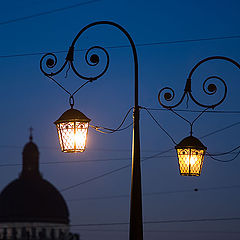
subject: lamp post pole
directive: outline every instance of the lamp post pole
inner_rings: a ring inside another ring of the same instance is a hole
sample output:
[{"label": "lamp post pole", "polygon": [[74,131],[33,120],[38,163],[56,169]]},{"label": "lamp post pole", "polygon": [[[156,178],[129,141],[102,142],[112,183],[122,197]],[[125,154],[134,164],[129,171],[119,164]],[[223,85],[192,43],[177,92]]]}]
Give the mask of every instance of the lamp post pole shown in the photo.
[{"label": "lamp post pole", "polygon": [[[105,68],[101,73],[94,77],[87,77],[80,74],[75,67],[73,62],[74,58],[74,47],[76,42],[81,35],[88,29],[97,25],[109,25],[117,28],[126,36],[130,43],[133,55],[134,63],[134,97],[133,120],[133,127],[132,150],[132,164],[131,185],[130,212],[129,240],[143,240],[143,232],[142,209],[142,198],[141,175],[140,152],[140,132],[138,96],[138,59],[137,54],[136,47],[133,40],[127,31],[121,26],[111,21],[97,21],[86,26],[81,30],[74,39],[69,50],[64,63],[60,69],[55,72],[47,73],[43,68],[44,59],[48,58],[46,62],[47,68],[51,69],[56,66],[57,60],[56,56],[52,53],[45,54],[42,58],[40,62],[40,68],[43,73],[52,80],[70,95],[70,100],[73,100],[73,95],[82,87],[87,83],[96,80],[101,77],[105,73],[108,68],[109,64],[109,56],[107,52],[104,48],[97,46],[93,47],[88,50],[86,54],[85,59],[88,65],[92,66],[96,66],[99,61],[99,57],[96,55],[92,55],[90,59],[91,64],[87,58],[89,51],[95,48],[104,51],[107,57],[107,63]],[[63,71],[67,64],[69,64],[75,74],[79,77],[88,81],[80,87],[72,94],[68,91],[52,77]],[[71,108],[73,107],[73,102],[70,102]]]},{"label": "lamp post pole", "polygon": [[120,25],[110,21],[98,21],[100,22],[95,22],[88,25],[81,30],[75,38],[70,48],[70,53],[67,57],[72,67],[73,56],[73,52],[75,43],[82,33],[89,28],[98,25],[110,25],[115,27],[122,31],[129,41],[131,46],[134,59],[134,98],[133,121],[133,127],[132,150],[132,163],[131,186],[130,209],[130,217],[129,236],[129,240],[143,240],[143,232],[142,209],[142,194],[141,175],[140,152],[140,123],[139,119],[138,86],[139,81],[138,80],[138,60],[136,48],[133,40],[127,31]]}]

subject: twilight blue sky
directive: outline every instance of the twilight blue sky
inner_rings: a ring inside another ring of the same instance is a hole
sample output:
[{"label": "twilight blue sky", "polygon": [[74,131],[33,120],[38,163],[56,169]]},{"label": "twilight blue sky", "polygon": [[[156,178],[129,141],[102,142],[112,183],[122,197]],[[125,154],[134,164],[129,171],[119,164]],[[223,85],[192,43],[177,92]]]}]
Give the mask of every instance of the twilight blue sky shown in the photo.
[{"label": "twilight blue sky", "polygon": [[[72,0],[10,0],[1,2],[0,26],[1,42],[0,46],[1,106],[1,138],[0,146],[1,154],[0,165],[9,164],[20,164],[22,148],[28,140],[30,126],[34,127],[34,140],[39,147],[40,153],[41,171],[46,179],[52,182],[60,190],[127,165],[131,163],[131,129],[109,135],[103,135],[90,129],[87,150],[81,154],[65,154],[60,152],[54,122],[68,107],[68,96],[40,72],[39,65],[42,54],[17,57],[12,55],[58,51],[66,51],[81,28],[92,22],[100,20],[111,20],[123,26],[130,34],[137,45],[139,44],[220,37],[239,36],[239,18],[240,2],[236,0],[163,1],[125,0],[119,1],[101,0],[66,10],[14,22],[8,21],[77,4],[86,1]],[[156,158],[152,158],[142,163],[143,210],[144,221],[227,218],[240,217],[240,186],[239,181],[240,157],[229,163],[220,163],[206,157],[201,177],[183,177],[179,176],[175,149]],[[140,105],[151,108],[161,108],[157,100],[158,91],[163,87],[170,86],[176,90],[176,99],[181,96],[188,73],[197,62],[206,57],[214,55],[227,56],[239,62],[240,38],[231,39],[154,45],[137,47],[139,62]],[[75,106],[90,118],[93,124],[113,128],[118,126],[128,109],[133,106],[133,60],[130,48],[114,48],[108,50],[110,57],[109,71],[99,80],[82,88],[75,98]],[[129,216],[130,167],[127,167],[114,173],[71,189],[62,193],[67,201],[71,216],[71,225],[128,222]],[[229,240],[240,239],[239,221],[214,221],[209,222],[145,224],[145,239],[152,240],[164,239]],[[225,152],[239,145],[239,114],[206,113],[194,125],[194,136],[199,137],[236,123],[235,126],[205,138],[201,140],[211,153]],[[231,64],[218,61],[202,66],[193,78],[193,94],[204,102],[212,102],[211,98],[204,96],[201,91],[201,84],[206,77],[217,74],[226,80],[228,87],[228,94],[224,103],[215,110],[238,111],[240,106],[239,102],[240,72]],[[153,121],[143,109],[141,115],[141,153],[143,158],[174,148],[174,144]],[[77,49],[84,49],[94,45],[107,46],[128,45],[127,40],[121,32],[108,26],[92,28],[77,43]],[[128,238],[128,224],[114,226],[96,226],[74,227],[71,231],[80,233],[83,240],[120,240]],[[151,111],[164,128],[178,142],[189,134],[189,126],[181,119],[166,111]],[[7,167],[1,166],[0,190],[19,175],[21,165]],[[72,90],[84,83],[70,72],[67,79],[62,73],[58,79],[65,87]],[[83,53],[78,51],[76,63],[83,72],[90,72],[83,61]],[[57,54],[60,65],[64,61],[66,53]],[[189,101],[189,110],[201,110],[190,102]],[[185,113],[185,118],[194,119],[195,113]],[[186,109],[185,101],[178,109]],[[130,113],[126,123],[132,122]],[[229,159],[231,155],[221,159]],[[56,162],[65,163],[46,164]],[[196,187],[199,191],[193,192]]]}]

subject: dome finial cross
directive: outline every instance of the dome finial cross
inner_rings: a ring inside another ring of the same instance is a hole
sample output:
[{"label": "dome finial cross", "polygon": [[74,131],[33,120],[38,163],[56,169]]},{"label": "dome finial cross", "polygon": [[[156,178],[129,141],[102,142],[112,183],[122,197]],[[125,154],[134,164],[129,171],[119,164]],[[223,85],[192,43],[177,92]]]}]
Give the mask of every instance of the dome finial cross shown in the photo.
[{"label": "dome finial cross", "polygon": [[32,133],[33,131],[33,128],[31,126],[29,129],[30,132],[30,136],[29,139],[31,143],[33,139]]}]

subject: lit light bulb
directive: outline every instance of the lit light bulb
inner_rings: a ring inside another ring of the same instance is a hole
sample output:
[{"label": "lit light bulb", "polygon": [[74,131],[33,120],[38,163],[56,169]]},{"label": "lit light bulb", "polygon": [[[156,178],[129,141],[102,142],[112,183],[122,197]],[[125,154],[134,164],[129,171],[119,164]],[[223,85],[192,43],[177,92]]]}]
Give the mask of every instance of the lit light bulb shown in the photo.
[{"label": "lit light bulb", "polygon": [[76,145],[76,148],[79,149],[83,149],[85,148],[85,144],[86,140],[87,132],[86,128],[82,128],[84,129],[77,129],[77,131],[74,135],[74,141]]},{"label": "lit light bulb", "polygon": [[191,156],[190,159],[190,164],[193,165],[195,164],[198,159],[197,160],[197,156]]}]

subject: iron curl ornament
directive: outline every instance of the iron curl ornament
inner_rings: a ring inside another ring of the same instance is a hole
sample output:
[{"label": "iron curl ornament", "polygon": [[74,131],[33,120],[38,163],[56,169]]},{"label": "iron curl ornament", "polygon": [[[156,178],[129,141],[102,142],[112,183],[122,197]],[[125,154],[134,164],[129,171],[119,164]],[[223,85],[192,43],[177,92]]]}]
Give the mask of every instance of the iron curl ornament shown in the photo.
[{"label": "iron curl ornament", "polygon": [[[193,67],[188,76],[187,79],[185,86],[184,92],[179,102],[173,105],[168,105],[163,103],[162,99],[163,99],[168,102],[171,102],[175,97],[175,93],[173,89],[169,87],[165,87],[160,90],[158,94],[158,100],[161,106],[167,109],[172,109],[180,105],[186,97],[190,97],[195,104],[204,108],[210,108],[214,109],[215,107],[219,105],[225,100],[227,93],[227,87],[226,83],[221,77],[213,75],[206,78],[203,82],[202,89],[203,87],[203,92],[207,95],[213,95],[217,93],[218,91],[217,85],[216,85],[215,81],[219,81],[222,84],[223,88],[223,93],[221,98],[216,102],[212,104],[204,104],[200,102],[193,96],[192,91],[192,77],[197,68],[204,63],[207,62],[214,60],[223,60],[229,62],[233,64],[239,69],[240,69],[240,64],[230,58],[222,56],[213,56],[204,59],[199,62]],[[213,82],[211,81],[216,80]]]}]

